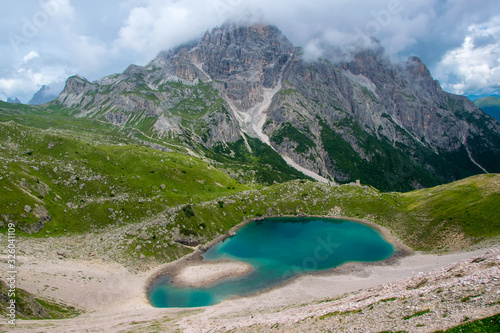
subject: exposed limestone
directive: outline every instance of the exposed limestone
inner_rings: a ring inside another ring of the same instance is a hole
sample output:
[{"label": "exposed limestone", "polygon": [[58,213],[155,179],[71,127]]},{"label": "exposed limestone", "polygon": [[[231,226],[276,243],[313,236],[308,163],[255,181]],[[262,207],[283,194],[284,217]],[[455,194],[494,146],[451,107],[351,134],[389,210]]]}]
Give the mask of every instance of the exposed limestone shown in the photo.
[{"label": "exposed limestone", "polygon": [[[79,76],[70,78],[57,101],[68,107],[78,107],[79,116],[95,117],[124,128],[138,128],[152,117],[152,137],[180,139],[189,147],[195,142],[208,148],[245,139],[243,133],[256,138],[269,145],[282,156],[289,158],[289,164],[300,170],[305,169],[317,179],[333,179],[343,182],[353,181],[372,169],[381,168],[377,179],[387,179],[382,187],[405,178],[404,188],[430,186],[481,172],[500,172],[500,123],[482,112],[468,98],[445,93],[419,58],[412,57],[406,62],[395,64],[388,59],[381,48],[362,51],[352,54],[352,61],[333,64],[325,60],[304,61],[302,49],[294,46],[276,27],[259,25],[239,26],[229,24],[206,33],[201,40],[161,53],[145,67],[131,65],[123,73],[109,76],[92,84]],[[393,161],[387,165],[379,166],[381,161]],[[406,172],[402,177],[400,167]]]}]

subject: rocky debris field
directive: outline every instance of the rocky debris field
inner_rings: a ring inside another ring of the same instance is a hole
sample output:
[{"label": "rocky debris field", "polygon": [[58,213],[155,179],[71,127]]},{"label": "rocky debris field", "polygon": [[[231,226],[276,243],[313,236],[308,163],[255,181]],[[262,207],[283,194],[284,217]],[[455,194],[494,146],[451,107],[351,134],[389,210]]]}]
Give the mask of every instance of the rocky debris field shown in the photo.
[{"label": "rocky debris field", "polygon": [[216,331],[247,332],[374,332],[433,332],[494,315],[500,312],[500,251],[493,250],[484,255],[471,259],[399,282],[386,284],[375,288],[347,294],[335,299],[325,299],[309,304],[295,305],[263,312],[247,311],[225,316],[213,316],[203,320],[186,319],[180,325],[184,332],[212,332]]}]

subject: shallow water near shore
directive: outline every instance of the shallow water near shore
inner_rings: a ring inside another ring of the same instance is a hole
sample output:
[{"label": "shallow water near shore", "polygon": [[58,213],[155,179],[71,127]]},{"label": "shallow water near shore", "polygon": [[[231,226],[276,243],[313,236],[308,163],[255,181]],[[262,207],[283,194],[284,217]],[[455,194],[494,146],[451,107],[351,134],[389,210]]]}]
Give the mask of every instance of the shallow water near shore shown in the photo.
[{"label": "shallow water near shore", "polygon": [[246,262],[254,266],[255,270],[251,273],[242,277],[225,279],[213,285],[200,288],[179,287],[172,283],[172,278],[168,276],[161,277],[152,284],[148,291],[148,299],[154,307],[196,307],[213,305],[231,297],[246,296],[266,290],[301,274],[330,269],[348,262],[374,262],[388,259],[394,252],[394,247],[382,237],[378,231],[364,224],[350,221],[324,218],[310,218],[273,218],[251,223],[244,227],[233,237],[218,243],[202,255],[204,261],[221,260],[232,260]]}]

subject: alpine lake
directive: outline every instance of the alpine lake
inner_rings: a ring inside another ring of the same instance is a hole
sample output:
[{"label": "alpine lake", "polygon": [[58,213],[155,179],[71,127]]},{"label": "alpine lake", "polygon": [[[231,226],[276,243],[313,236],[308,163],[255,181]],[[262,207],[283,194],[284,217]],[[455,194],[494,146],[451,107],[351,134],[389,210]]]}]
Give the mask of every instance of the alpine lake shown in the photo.
[{"label": "alpine lake", "polygon": [[247,296],[267,290],[301,275],[328,270],[349,262],[377,262],[389,258],[395,251],[393,245],[386,241],[378,231],[368,225],[351,221],[327,218],[307,217],[280,217],[251,222],[238,231],[236,235],[218,243],[202,254],[203,261],[237,261],[249,263],[255,268],[252,273],[235,278],[226,278],[208,286],[199,288],[181,287],[173,283],[171,276],[163,276],[154,281],[148,290],[147,296],[153,306],[162,308],[173,307],[177,308],[210,306],[231,298]]}]

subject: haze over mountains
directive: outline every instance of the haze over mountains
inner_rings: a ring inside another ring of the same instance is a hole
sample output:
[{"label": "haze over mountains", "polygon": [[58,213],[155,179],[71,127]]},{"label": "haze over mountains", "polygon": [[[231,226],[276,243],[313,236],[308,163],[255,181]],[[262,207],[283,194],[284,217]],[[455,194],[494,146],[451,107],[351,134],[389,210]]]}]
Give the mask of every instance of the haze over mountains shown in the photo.
[{"label": "haze over mountains", "polygon": [[57,98],[57,95],[53,94],[51,94],[50,89],[50,87],[46,85],[43,85],[38,92],[36,92],[32,98],[28,103],[28,104],[33,105],[39,105],[47,103]]},{"label": "haze over mountains", "polygon": [[351,61],[334,64],[323,58],[313,62],[304,60],[302,49],[293,45],[276,27],[263,25],[241,26],[229,24],[206,33],[200,41],[161,53],[145,67],[132,65],[122,73],[105,77],[93,83],[77,76],[70,78],[57,101],[78,117],[87,117],[112,123],[122,131],[133,133],[137,130],[162,142],[176,141],[200,154],[236,157],[243,151],[254,153],[249,142],[256,139],[278,153],[292,166],[317,179],[349,182],[357,179],[382,189],[407,189],[431,186],[479,173],[500,171],[500,125],[498,121],[485,114],[466,98],[444,92],[419,58],[410,58],[406,63],[392,64],[379,47],[353,53]]},{"label": "haze over mountains", "polygon": [[[32,105],[39,105],[47,103],[59,97],[55,94],[50,93],[50,87],[46,85],[43,85],[33,96],[29,101],[27,104]],[[16,96],[13,100],[13,98],[8,98],[6,102],[9,103],[17,104],[21,104],[22,103]]]}]

